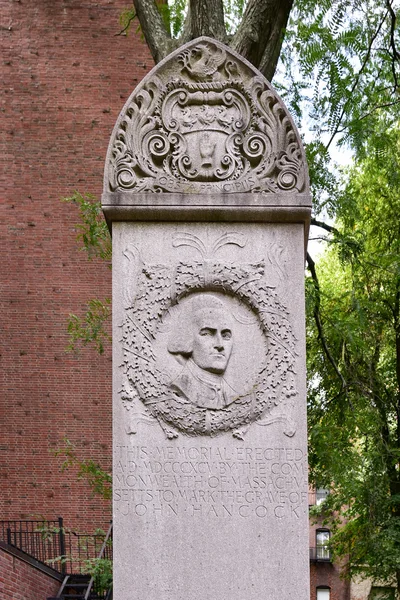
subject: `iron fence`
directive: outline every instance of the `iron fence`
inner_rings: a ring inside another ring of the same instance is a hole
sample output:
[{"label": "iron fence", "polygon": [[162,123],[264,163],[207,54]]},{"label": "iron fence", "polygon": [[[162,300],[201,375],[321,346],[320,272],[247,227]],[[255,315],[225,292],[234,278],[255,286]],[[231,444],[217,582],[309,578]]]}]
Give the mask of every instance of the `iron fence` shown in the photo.
[{"label": "iron fence", "polygon": [[99,558],[101,551],[103,550],[101,558],[112,561],[112,535],[110,535],[104,548],[103,546],[106,536],[105,532],[92,535],[81,534],[71,531],[65,531],[65,564],[67,573],[87,573],[90,569],[94,561]]},{"label": "iron fence", "polygon": [[50,566],[56,570],[63,573],[65,572],[64,562],[62,558],[65,554],[65,540],[63,522],[62,517],[57,520],[47,521],[46,520],[18,521],[14,520],[0,521],[0,540],[16,548],[33,557],[37,560]]},{"label": "iron fence", "polygon": [[45,520],[21,521],[12,520],[6,521],[0,521],[0,540],[22,551],[41,562],[64,574],[81,573],[88,573],[102,551],[102,558],[112,561],[112,533],[108,534],[106,543],[106,534],[100,532],[93,535],[80,534],[65,528],[61,516],[58,520],[49,521]]},{"label": "iron fence", "polygon": [[309,547],[310,555],[310,562],[332,562],[331,553],[330,548],[324,545],[313,547]]}]

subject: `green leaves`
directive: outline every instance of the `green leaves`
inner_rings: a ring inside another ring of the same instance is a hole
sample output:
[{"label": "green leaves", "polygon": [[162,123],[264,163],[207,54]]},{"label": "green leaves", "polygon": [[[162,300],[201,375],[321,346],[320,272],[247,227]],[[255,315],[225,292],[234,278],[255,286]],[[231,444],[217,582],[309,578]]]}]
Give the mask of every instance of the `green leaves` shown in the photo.
[{"label": "green leaves", "polygon": [[225,23],[226,29],[229,36],[234,34],[243,15],[246,3],[246,0],[224,0],[223,5],[224,5]]},{"label": "green leaves", "polygon": [[70,342],[66,350],[77,352],[80,345],[86,346],[92,344],[99,354],[103,354],[105,344],[111,341],[108,324],[111,318],[111,300],[107,297],[104,302],[97,299],[89,300],[87,304],[87,310],[82,318],[73,314],[69,314],[68,327],[68,331],[70,338]]},{"label": "green leaves", "polygon": [[90,574],[94,579],[94,589],[97,594],[104,595],[109,589],[113,581],[113,560],[102,558],[87,559],[84,564],[84,572]]},{"label": "green leaves", "polygon": [[[359,153],[375,129],[376,119],[398,120],[400,100],[399,90],[400,64],[397,48],[399,44],[399,28],[395,20],[395,12],[388,9],[387,3],[370,0],[356,1],[337,0],[321,2],[317,0],[298,0],[292,12],[281,57],[283,86],[282,94],[288,105],[297,107],[298,115],[314,133],[313,145],[321,143],[325,149],[320,152],[328,151],[333,143],[349,145]],[[299,100],[299,89],[304,90]],[[288,80],[293,82],[290,86],[286,84]]]},{"label": "green leaves", "polygon": [[183,27],[187,11],[187,0],[174,0],[176,1],[163,4],[158,4],[158,7],[164,17],[164,20],[169,29],[171,33],[172,37],[176,38],[181,34]]},{"label": "green leaves", "polygon": [[63,201],[75,204],[78,208],[80,221],[76,226],[77,230],[77,240],[82,244],[81,249],[86,251],[90,260],[96,257],[109,262],[111,259],[111,237],[106,223],[103,216],[100,202],[96,201],[93,195],[86,193],[82,194],[75,190],[72,196],[63,198]]},{"label": "green leaves", "polygon": [[61,467],[63,471],[70,468],[75,468],[77,471],[77,476],[78,480],[85,480],[91,488],[93,493],[101,496],[106,499],[111,499],[112,491],[111,487],[112,479],[111,474],[100,467],[99,464],[91,459],[85,459],[81,460],[78,456],[76,451],[76,447],[69,439],[64,438],[63,443],[64,445],[54,451],[54,455],[58,457],[60,456],[65,457]]},{"label": "green leaves", "polygon": [[120,15],[119,21],[122,28],[121,32],[116,35],[120,35],[123,33],[127,36],[129,32],[134,19],[135,19],[136,15],[134,8],[132,7],[133,8],[128,8],[122,11]]},{"label": "green leaves", "polygon": [[373,135],[369,137],[360,159],[344,173],[342,188],[336,197],[336,223],[328,249],[315,268],[319,284],[316,290],[314,278],[307,283],[308,299],[307,305],[310,449],[310,473],[313,480],[331,488],[331,494],[324,504],[323,510],[340,511],[346,521],[339,524],[332,518],[332,549],[335,554],[347,558],[349,575],[358,573],[375,578],[394,578],[400,566],[400,331],[399,322],[400,300],[400,180],[398,176],[400,127],[388,127],[383,141],[384,121],[378,121]]},{"label": "green leaves", "polygon": [[[100,259],[110,264],[112,252],[111,237],[101,209],[101,204],[89,193],[82,194],[75,190],[72,196],[61,199],[77,206],[79,221],[76,226],[77,232],[77,239],[81,246],[81,250],[86,251],[89,260]],[[111,300],[107,298],[103,301],[95,299],[87,301],[87,309],[83,316],[78,316],[70,313],[67,326],[70,342],[67,347],[67,351],[78,352],[80,346],[92,345],[101,355],[104,351],[104,346],[112,340],[109,331],[109,322],[111,318]]]}]

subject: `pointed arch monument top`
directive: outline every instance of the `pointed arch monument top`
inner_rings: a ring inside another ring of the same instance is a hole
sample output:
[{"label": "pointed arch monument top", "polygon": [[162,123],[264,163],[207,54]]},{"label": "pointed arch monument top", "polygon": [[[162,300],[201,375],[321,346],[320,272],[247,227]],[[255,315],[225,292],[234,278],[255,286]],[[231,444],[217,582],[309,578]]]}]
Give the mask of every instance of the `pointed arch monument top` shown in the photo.
[{"label": "pointed arch monument top", "polygon": [[[172,53],[150,71],[130,96],[118,118],[111,137],[107,154],[104,181],[103,206],[107,220],[121,220],[121,210],[115,211],[115,207],[123,208],[123,219],[137,218],[137,210],[144,216],[158,206],[163,207],[159,218],[177,218],[174,208],[177,201],[184,219],[199,219],[195,206],[220,206],[227,217],[232,212],[227,206],[236,207],[236,219],[253,220],[263,207],[284,206],[311,208],[307,163],[298,131],[284,103],[261,73],[248,62],[219,41],[203,36],[188,43]],[[165,205],[172,207],[166,214]],[[245,217],[252,205],[254,209]],[[243,195],[249,196],[245,203]]]}]

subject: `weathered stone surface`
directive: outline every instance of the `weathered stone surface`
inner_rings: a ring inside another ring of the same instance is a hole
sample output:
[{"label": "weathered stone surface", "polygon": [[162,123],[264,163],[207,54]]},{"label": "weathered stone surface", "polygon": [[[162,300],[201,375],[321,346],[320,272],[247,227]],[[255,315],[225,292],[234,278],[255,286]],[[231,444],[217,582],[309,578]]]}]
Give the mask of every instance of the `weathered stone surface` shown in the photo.
[{"label": "weathered stone surface", "polygon": [[299,136],[284,106],[270,86],[253,68],[216,41],[200,38],[169,57],[145,79],[127,103],[114,129],[107,159],[103,205],[113,236],[114,392],[114,524],[115,597],[119,600],[241,600],[245,597],[251,600],[309,600],[308,519],[304,337],[304,254],[310,210],[307,172]]},{"label": "weathered stone surface", "polygon": [[308,192],[308,184],[303,147],[295,127],[284,105],[269,83],[248,63],[220,43],[206,38],[199,38],[169,56],[147,75],[129,99],[120,115],[111,138],[105,171],[104,192],[129,191],[140,192],[209,193],[213,194],[246,192],[279,193]]},{"label": "weathered stone surface", "polygon": [[[113,225],[115,291],[114,295],[115,433],[114,482],[116,594],[119,599],[230,598],[308,599],[308,561],[306,428],[304,375],[303,228],[301,224],[236,224],[234,228],[223,224],[117,223]],[[193,350],[193,339],[204,327],[219,333],[230,331],[230,355],[226,340],[212,346],[210,352],[227,359],[218,372],[200,366]],[[209,320],[202,322],[202,309]]]}]

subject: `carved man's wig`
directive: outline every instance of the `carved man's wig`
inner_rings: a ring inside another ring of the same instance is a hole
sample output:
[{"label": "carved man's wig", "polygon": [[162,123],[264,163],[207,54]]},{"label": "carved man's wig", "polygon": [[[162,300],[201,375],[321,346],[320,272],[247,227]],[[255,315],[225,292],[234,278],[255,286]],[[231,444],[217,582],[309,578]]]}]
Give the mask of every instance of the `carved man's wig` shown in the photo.
[{"label": "carved man's wig", "polygon": [[191,355],[193,350],[193,342],[194,328],[199,315],[205,311],[209,313],[213,313],[218,312],[230,317],[231,315],[225,304],[216,296],[209,294],[200,294],[188,299],[182,306],[181,310],[178,314],[176,320],[176,326],[169,336],[167,348],[170,353],[176,355],[181,355],[188,359]]}]

